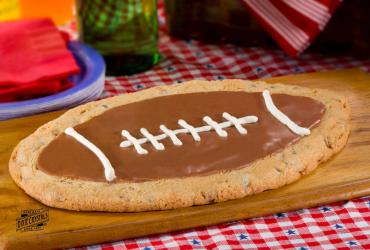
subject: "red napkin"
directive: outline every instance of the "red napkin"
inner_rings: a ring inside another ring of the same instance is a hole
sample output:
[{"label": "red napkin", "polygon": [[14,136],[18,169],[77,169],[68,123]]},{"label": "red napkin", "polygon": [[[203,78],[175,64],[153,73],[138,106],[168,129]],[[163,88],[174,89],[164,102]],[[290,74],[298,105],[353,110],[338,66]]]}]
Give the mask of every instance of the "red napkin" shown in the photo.
[{"label": "red napkin", "polygon": [[55,93],[59,92],[74,85],[67,81],[67,77],[71,75],[79,72],[79,68],[73,56],[66,46],[66,43],[62,35],[50,19],[36,19],[11,22],[4,22],[0,23],[0,102],[6,102],[27,99]]},{"label": "red napkin", "polygon": [[292,57],[296,57],[306,49],[314,40],[317,36],[324,28],[331,17],[341,2],[341,0],[256,0],[242,0],[250,11],[275,40],[286,53]]}]

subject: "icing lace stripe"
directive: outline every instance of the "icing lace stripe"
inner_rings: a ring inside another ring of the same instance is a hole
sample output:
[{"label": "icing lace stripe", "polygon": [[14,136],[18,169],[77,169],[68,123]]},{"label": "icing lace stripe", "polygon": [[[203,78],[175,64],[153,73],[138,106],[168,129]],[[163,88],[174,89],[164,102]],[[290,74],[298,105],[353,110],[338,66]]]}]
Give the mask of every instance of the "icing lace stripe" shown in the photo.
[{"label": "icing lace stripe", "polygon": [[192,126],[185,121],[186,120],[181,119],[179,121],[178,119],[178,124],[189,131],[192,136],[195,141],[200,141],[201,139],[199,135],[197,130]]},{"label": "icing lace stripe", "polygon": [[141,128],[140,131],[152,144],[156,150],[164,150],[164,145],[162,143],[158,142],[156,138],[146,129],[145,128]]},{"label": "icing lace stripe", "polygon": [[160,129],[172,140],[173,144],[179,146],[183,145],[181,141],[177,138],[176,133],[172,130],[168,129],[165,125],[161,124],[163,125],[160,125]]},{"label": "icing lace stripe", "polygon": [[226,112],[225,111],[222,115],[224,119],[225,119],[231,122],[235,127],[239,133],[243,134],[247,134],[247,130],[241,125],[242,123],[235,117]]},{"label": "icing lace stripe", "polygon": [[287,126],[292,132],[301,136],[309,135],[311,131],[307,128],[301,127],[295,123],[287,116],[278,109],[275,105],[268,90],[264,90],[262,94],[265,102],[265,104],[269,112],[278,120],[283,124]]},{"label": "icing lace stripe", "polygon": [[[134,147],[139,154],[148,154],[148,151],[146,149],[142,148],[140,144],[141,144],[135,137],[131,136],[131,134],[126,130],[122,130],[121,134],[126,137],[129,142],[131,142]],[[145,141],[145,142],[148,141],[147,137]]]},{"label": "icing lace stripe", "polygon": [[116,178],[114,169],[111,164],[109,160],[101,150],[95,145],[83,136],[76,131],[71,127],[69,127],[65,129],[64,133],[72,137],[91,151],[96,155],[102,164],[104,168],[104,171],[105,177],[107,181],[111,181],[115,179]]},{"label": "icing lace stripe", "polygon": [[220,124],[211,119],[209,116],[205,116],[204,118],[203,116],[203,121],[204,121],[212,127],[220,137],[227,137],[227,132],[224,130],[223,129],[220,125]]},{"label": "icing lace stripe", "polygon": [[133,145],[139,154],[146,154],[149,152],[140,146],[142,144],[150,142],[156,150],[164,150],[164,145],[161,143],[159,141],[169,137],[174,144],[179,146],[183,144],[176,135],[190,133],[195,141],[200,141],[200,137],[199,133],[208,131],[215,130],[219,136],[226,137],[227,133],[224,129],[228,127],[235,126],[238,132],[242,134],[246,134],[247,130],[241,126],[244,124],[255,123],[259,119],[255,116],[248,116],[237,118],[225,112],[223,116],[227,121],[219,123],[206,116],[203,119],[207,125],[199,127],[195,127],[189,124],[185,121],[181,119],[177,122],[182,128],[174,130],[168,129],[164,124],[160,125],[160,129],[164,133],[155,136],[150,133],[147,129],[143,128],[140,130],[144,137],[139,139],[131,136],[127,130],[122,130],[122,135],[128,139],[121,142],[119,147],[128,147]]}]

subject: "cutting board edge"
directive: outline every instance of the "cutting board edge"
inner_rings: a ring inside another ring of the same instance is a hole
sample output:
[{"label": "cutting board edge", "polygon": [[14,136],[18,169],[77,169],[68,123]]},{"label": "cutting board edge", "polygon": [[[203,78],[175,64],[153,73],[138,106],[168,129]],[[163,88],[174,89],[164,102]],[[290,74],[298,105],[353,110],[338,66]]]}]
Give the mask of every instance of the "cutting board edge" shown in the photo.
[{"label": "cutting board edge", "polygon": [[[276,213],[292,211],[302,208],[302,202],[298,205],[294,205],[287,209],[285,208],[282,210],[273,206],[273,209],[264,212],[247,215],[236,216],[229,218],[218,219],[218,216],[215,220],[205,223],[201,223],[177,227],[173,230],[172,223],[168,228],[164,228],[157,230],[158,223],[162,223],[155,219],[146,221],[151,228],[154,228],[155,232],[127,233],[132,231],[132,227],[136,226],[136,223],[130,223],[129,229],[127,224],[112,224],[97,228],[93,227],[65,232],[59,232],[28,236],[29,237],[9,237],[3,236],[3,239],[0,238],[0,249],[19,249],[27,246],[28,250],[36,249],[40,249],[40,245],[47,247],[44,249],[53,249],[56,242],[59,248],[77,247],[77,245],[96,244],[105,242],[123,240],[138,237],[154,235],[164,233],[174,232],[198,227],[207,226],[233,221],[269,215]],[[315,199],[305,199],[303,206],[306,208],[316,207],[324,204],[342,201],[370,195],[370,177],[353,182],[348,182],[343,184],[339,187],[336,185],[327,186],[321,193],[331,193],[335,188],[336,193],[341,193],[342,197],[336,194],[326,197],[319,200]],[[72,241],[66,241],[62,238],[70,233],[79,234],[81,238],[85,238],[85,241],[76,243]],[[114,232],[124,228],[123,234],[117,234],[113,237],[100,238],[103,231],[107,230],[109,231],[104,233]],[[294,199],[294,194],[289,194],[279,197],[279,203],[282,199],[288,201],[292,201],[292,196]],[[352,190],[356,186],[363,187],[348,195],[348,189]],[[309,195],[316,196],[318,191],[305,192],[305,195]],[[220,210],[227,209],[227,207],[220,207],[214,211]],[[179,215],[171,218],[173,220],[183,216]],[[49,244],[50,237],[53,237],[53,242]],[[278,199],[273,199],[272,202],[278,202]],[[57,241],[55,237],[62,237]],[[97,240],[91,241],[91,237]],[[144,222],[141,220],[140,225]],[[242,207],[242,204],[237,204]],[[263,201],[258,201],[262,203]]]}]

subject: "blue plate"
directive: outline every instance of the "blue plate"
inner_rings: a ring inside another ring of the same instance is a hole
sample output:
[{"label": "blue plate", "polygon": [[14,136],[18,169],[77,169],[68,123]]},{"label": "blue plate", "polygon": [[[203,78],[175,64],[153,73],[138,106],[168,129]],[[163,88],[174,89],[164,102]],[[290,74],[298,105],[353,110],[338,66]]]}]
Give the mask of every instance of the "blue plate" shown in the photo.
[{"label": "blue plate", "polygon": [[105,64],[101,55],[91,48],[78,42],[72,41],[74,42],[69,42],[68,47],[73,54],[81,70],[81,72],[77,75],[70,77],[70,80],[75,83],[75,86],[62,92],[52,95],[34,99],[16,102],[2,103],[0,105],[0,120],[8,119],[23,116],[54,110],[71,107],[90,101],[94,100],[99,97],[104,88],[105,72]]}]

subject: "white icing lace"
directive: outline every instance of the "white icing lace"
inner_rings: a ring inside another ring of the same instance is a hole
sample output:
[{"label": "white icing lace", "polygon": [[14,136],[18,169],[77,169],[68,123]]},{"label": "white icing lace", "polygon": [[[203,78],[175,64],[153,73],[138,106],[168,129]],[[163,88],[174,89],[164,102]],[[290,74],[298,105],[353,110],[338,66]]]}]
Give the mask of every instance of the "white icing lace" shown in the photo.
[{"label": "white icing lace", "polygon": [[166,127],[166,126],[162,124],[161,126],[160,124],[160,129],[171,139],[174,145],[181,146],[182,144],[182,142],[177,138],[176,133],[175,133],[171,130]]},{"label": "white icing lace", "polygon": [[195,141],[199,141],[201,140],[199,135],[197,129],[189,124],[184,120],[180,119],[179,121],[178,119],[178,124],[186,129],[185,132],[189,132],[192,136]]},{"label": "white icing lace", "polygon": [[149,140],[156,150],[164,150],[164,145],[162,143],[158,142],[158,141],[147,129],[143,128],[141,128],[140,131],[145,137]]},{"label": "white icing lace", "polygon": [[287,116],[278,109],[273,102],[273,101],[268,90],[264,90],[262,94],[265,102],[265,104],[269,112],[278,120],[283,124],[287,126],[292,132],[301,136],[309,135],[310,133],[310,129],[302,127],[301,127],[295,123]]},{"label": "white icing lace", "polygon": [[122,130],[121,134],[127,138],[131,143],[131,145],[134,145],[134,147],[139,154],[147,154],[148,152],[147,150],[141,147],[141,145],[142,143],[134,137],[126,130]]},{"label": "white icing lace", "polygon": [[218,123],[213,120],[208,116],[204,116],[206,117],[203,117],[203,121],[205,122],[215,130],[217,134],[221,137],[227,137],[227,132],[221,127],[220,126]]},{"label": "white icing lace", "polygon": [[83,136],[76,131],[71,127],[69,127],[65,129],[64,133],[76,139],[76,140],[87,148],[95,154],[102,164],[104,168],[104,171],[105,177],[107,181],[111,181],[115,179],[116,178],[114,169],[111,164],[109,160],[101,150],[95,145]]},{"label": "white icing lace", "polygon": [[138,139],[134,137],[126,130],[122,130],[122,136],[126,137],[126,140],[121,142],[120,147],[128,147],[133,145],[136,150],[138,154],[146,154],[149,152],[140,145],[150,142],[156,150],[164,150],[164,145],[161,143],[159,141],[169,137],[173,144],[176,145],[181,146],[182,142],[178,139],[177,135],[190,133],[195,141],[200,141],[201,139],[199,133],[214,130],[219,136],[223,137],[227,137],[227,133],[224,129],[234,125],[238,132],[242,134],[246,134],[247,130],[241,126],[244,124],[255,123],[259,119],[255,116],[248,116],[237,118],[225,112],[224,111],[223,116],[227,121],[219,123],[206,116],[202,119],[207,125],[199,127],[195,127],[189,124],[185,120],[179,119],[178,123],[182,128],[174,130],[169,129],[164,124],[160,125],[160,129],[164,133],[155,136],[150,133],[147,129],[143,128],[140,131],[144,137]]},{"label": "white icing lace", "polygon": [[243,127],[240,125],[242,125],[240,121],[235,117],[226,112],[225,112],[222,114],[223,118],[224,118],[232,123],[235,127],[239,133],[243,134],[247,134],[247,130]]},{"label": "white icing lace", "polygon": [[[122,130],[121,134],[128,139],[121,142],[119,147],[128,147],[133,145],[138,154],[148,154],[148,150],[144,149],[141,145],[149,141],[156,150],[164,150],[165,148],[163,144],[159,141],[169,137],[173,144],[179,146],[184,145],[177,136],[179,134],[185,134],[190,133],[195,141],[200,141],[201,139],[199,133],[213,130],[221,137],[227,137],[228,133],[223,129],[234,126],[240,134],[247,134],[247,130],[241,125],[258,122],[258,118],[255,116],[248,116],[237,118],[224,111],[222,117],[227,121],[219,123],[215,121],[208,116],[203,117],[203,120],[207,125],[199,127],[195,127],[189,124],[185,120],[179,119],[178,123],[182,128],[174,130],[168,128],[162,124],[159,128],[164,133],[157,135],[153,135],[145,128],[141,128],[140,132],[145,137],[138,139],[133,136],[126,130]],[[109,160],[99,148],[72,128],[70,126],[64,130],[65,134],[74,138],[80,143],[93,152],[103,165],[105,177],[107,181],[113,181],[116,177],[115,172]],[[271,114],[278,120],[289,128],[293,132],[302,136],[309,135],[311,131],[307,128],[301,127],[295,123],[275,106],[268,90],[264,90],[262,93],[266,107]]]}]

